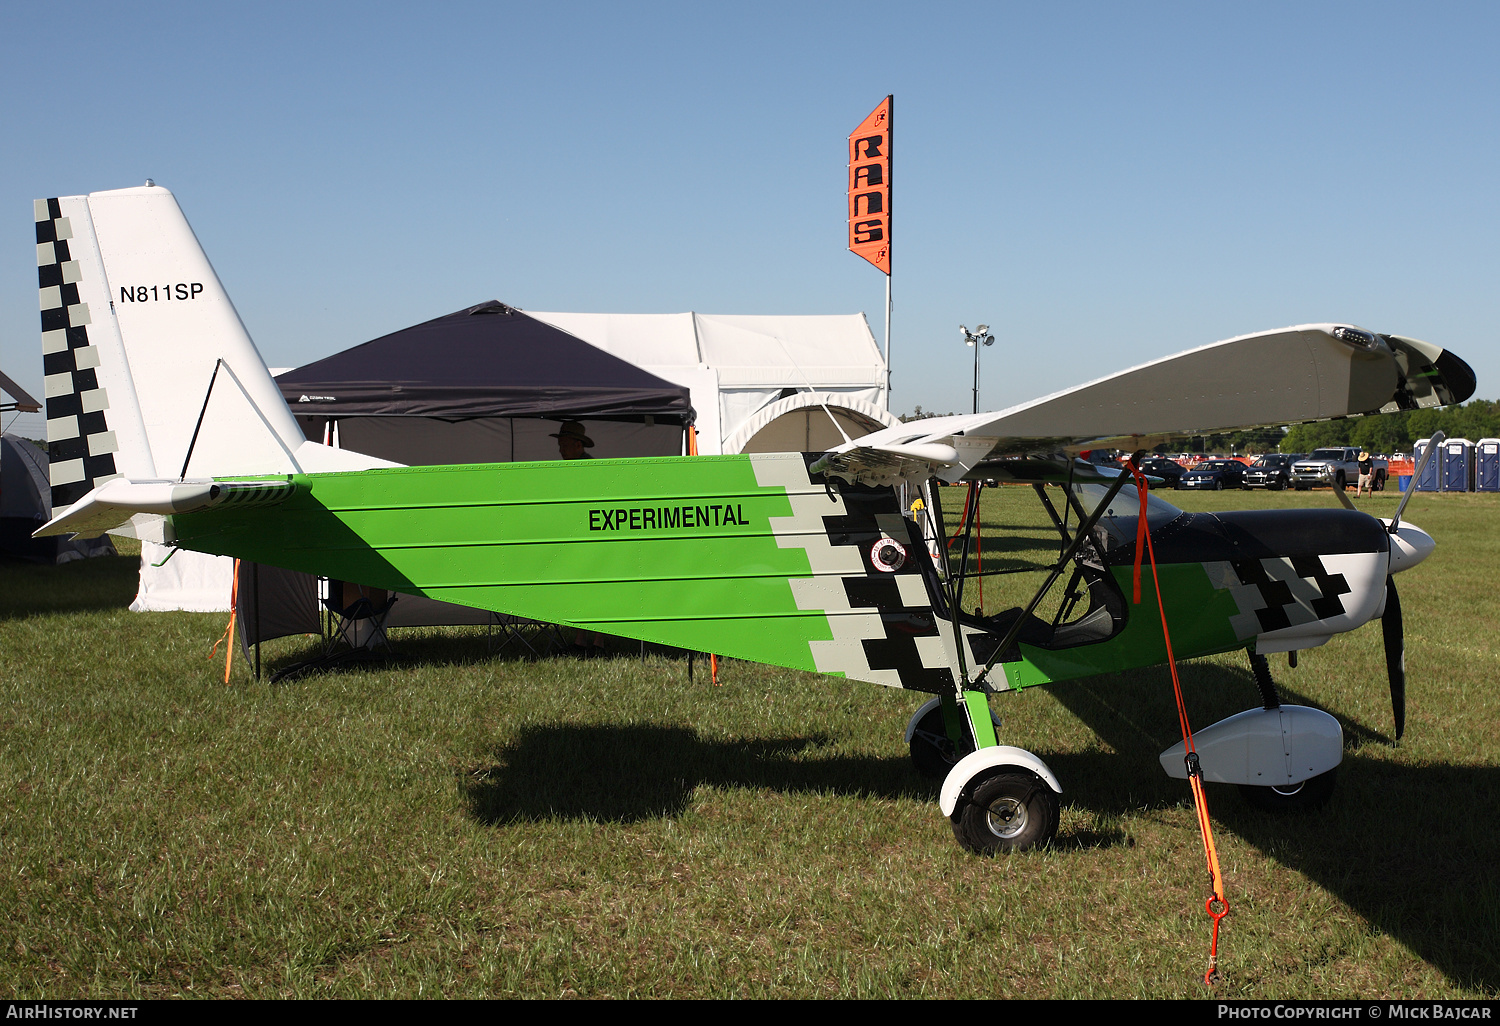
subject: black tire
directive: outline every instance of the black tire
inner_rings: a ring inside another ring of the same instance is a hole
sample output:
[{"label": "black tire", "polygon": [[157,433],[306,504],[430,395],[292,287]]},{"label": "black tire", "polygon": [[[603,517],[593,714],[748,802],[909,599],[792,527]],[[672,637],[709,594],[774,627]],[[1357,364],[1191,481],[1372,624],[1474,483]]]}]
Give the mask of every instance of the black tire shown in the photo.
[{"label": "black tire", "polygon": [[1336,473],[1335,478],[1339,489],[1346,489],[1347,485],[1346,477],[1343,471],[1341,470]]},{"label": "black tire", "polygon": [[1223,490],[1224,484],[1222,479],[1216,479],[1214,487],[1215,491]]},{"label": "black tire", "polygon": [[999,771],[975,784],[956,808],[951,820],[955,837],[962,846],[975,854],[991,855],[1003,852],[1023,851],[1045,846],[1055,837],[1059,821],[1059,807],[1057,796],[1045,782],[1033,774],[1018,768]]},{"label": "black tire", "polygon": [[1247,803],[1265,811],[1279,813],[1292,812],[1320,808],[1331,798],[1336,782],[1336,768],[1296,785],[1282,788],[1261,786],[1240,785],[1240,793]]},{"label": "black tire", "polygon": [[919,721],[909,744],[911,758],[916,769],[922,776],[941,781],[961,757],[968,752],[959,753],[947,735],[941,706],[929,710]]},{"label": "black tire", "polygon": [[1295,485],[1295,490],[1299,492],[1307,490],[1309,486],[1299,483]]},{"label": "black tire", "polygon": [[1387,481],[1387,476],[1383,473],[1377,473],[1375,477],[1375,483],[1373,487],[1375,491],[1384,491]]}]

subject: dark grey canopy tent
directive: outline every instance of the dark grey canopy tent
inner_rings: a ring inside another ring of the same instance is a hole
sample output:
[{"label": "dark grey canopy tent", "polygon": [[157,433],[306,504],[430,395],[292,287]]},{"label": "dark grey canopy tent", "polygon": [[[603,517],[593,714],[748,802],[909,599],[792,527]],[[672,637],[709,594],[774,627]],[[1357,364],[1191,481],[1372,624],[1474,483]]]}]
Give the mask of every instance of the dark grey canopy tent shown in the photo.
[{"label": "dark grey canopy tent", "polygon": [[[583,421],[596,457],[675,455],[685,451],[685,433],[694,419],[688,389],[666,381],[503,303],[490,301],[392,333],[277,376],[282,393],[308,438],[411,466],[559,459],[555,434],[563,421]],[[308,578],[275,567],[241,568],[237,604],[244,644],[320,629]],[[404,595],[392,608],[388,626],[488,623],[490,613]]]},{"label": "dark grey canopy tent", "polygon": [[[54,536],[33,539],[30,535],[52,517],[51,490],[49,479],[49,456],[40,445],[13,434],[4,434],[0,439],[0,553],[42,563],[62,563],[81,558],[116,554],[108,535],[93,539],[69,538]],[[11,393],[20,397],[26,394],[18,391]]]},{"label": "dark grey canopy tent", "polygon": [[398,331],[280,375],[276,381],[307,437],[409,465],[557,459],[557,443],[549,437],[565,419],[586,422],[596,456],[668,455],[683,452],[684,430],[694,419],[687,388],[666,381],[503,303],[491,301]]}]

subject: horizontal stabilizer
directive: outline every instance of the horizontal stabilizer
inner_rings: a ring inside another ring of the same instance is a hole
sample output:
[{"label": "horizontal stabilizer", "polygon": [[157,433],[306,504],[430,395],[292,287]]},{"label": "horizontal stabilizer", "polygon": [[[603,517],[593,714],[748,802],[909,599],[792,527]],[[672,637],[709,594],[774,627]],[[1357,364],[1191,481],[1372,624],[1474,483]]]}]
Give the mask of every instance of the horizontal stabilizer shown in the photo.
[{"label": "horizontal stabilizer", "polygon": [[97,487],[34,533],[33,537],[70,534],[88,538],[119,528],[138,514],[166,515],[201,511],[221,506],[235,508],[253,505],[270,505],[284,501],[294,493],[296,487],[289,481],[218,482],[212,481],[164,482],[134,482],[123,479],[116,479]]}]

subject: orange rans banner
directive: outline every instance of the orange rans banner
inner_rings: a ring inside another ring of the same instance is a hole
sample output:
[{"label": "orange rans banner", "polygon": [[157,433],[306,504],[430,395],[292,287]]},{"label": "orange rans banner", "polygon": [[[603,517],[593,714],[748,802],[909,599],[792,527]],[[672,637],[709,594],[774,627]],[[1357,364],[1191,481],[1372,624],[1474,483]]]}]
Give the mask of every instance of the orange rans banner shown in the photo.
[{"label": "orange rans banner", "polygon": [[889,96],[849,135],[848,248],[889,275],[891,270],[891,152],[893,96]]}]

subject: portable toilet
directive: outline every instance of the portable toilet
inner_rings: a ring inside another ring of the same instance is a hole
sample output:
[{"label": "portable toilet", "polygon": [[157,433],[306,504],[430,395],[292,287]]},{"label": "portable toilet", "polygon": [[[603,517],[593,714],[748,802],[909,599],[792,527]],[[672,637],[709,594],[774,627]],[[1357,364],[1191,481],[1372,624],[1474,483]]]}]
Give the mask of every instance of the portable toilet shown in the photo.
[{"label": "portable toilet", "polygon": [[1446,439],[1442,444],[1442,451],[1434,456],[1434,460],[1441,460],[1443,467],[1441,490],[1448,492],[1466,492],[1472,490],[1473,482],[1472,466],[1473,462],[1473,443],[1467,439]]},{"label": "portable toilet", "polygon": [[[1441,482],[1442,460],[1440,453],[1434,452],[1414,483],[1414,487],[1419,491],[1439,491]],[[1422,439],[1415,443],[1412,457],[1415,463],[1420,464],[1423,456],[1430,444],[1431,439]]]},{"label": "portable toilet", "polygon": [[1475,446],[1476,462],[1475,487],[1477,491],[1495,492],[1500,490],[1500,438],[1483,438]]}]

